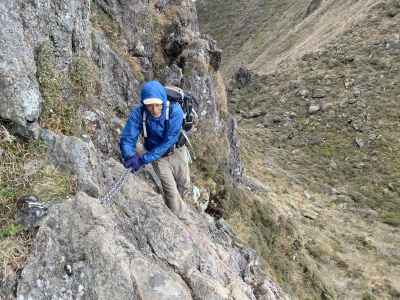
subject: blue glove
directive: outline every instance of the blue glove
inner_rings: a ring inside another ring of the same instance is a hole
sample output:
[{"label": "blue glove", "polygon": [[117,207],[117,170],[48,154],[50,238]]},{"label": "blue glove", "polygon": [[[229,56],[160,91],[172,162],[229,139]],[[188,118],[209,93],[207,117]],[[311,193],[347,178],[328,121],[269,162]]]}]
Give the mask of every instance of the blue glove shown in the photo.
[{"label": "blue glove", "polygon": [[138,155],[134,155],[134,156],[124,161],[124,165],[126,169],[127,168],[132,169],[133,172],[135,172],[139,170],[144,164],[142,160]]}]

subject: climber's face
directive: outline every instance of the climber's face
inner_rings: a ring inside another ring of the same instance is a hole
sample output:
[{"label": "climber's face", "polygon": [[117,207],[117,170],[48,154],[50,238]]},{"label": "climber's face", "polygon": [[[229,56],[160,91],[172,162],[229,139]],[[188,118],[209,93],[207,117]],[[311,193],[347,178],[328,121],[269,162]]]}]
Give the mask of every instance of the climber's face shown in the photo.
[{"label": "climber's face", "polygon": [[157,118],[161,116],[162,108],[162,104],[148,104],[146,105],[145,106],[147,111],[151,113],[152,116]]}]

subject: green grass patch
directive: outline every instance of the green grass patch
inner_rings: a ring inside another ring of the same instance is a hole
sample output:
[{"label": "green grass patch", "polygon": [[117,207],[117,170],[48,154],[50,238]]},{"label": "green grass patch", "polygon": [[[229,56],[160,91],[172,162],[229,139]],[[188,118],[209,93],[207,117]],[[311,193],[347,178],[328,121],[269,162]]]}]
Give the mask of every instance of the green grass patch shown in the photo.
[{"label": "green grass patch", "polygon": [[[98,85],[97,69],[93,62],[86,56],[83,55],[74,57],[70,66],[69,72],[62,72],[58,70],[56,66],[55,49],[50,41],[46,41],[41,45],[37,51],[37,76],[40,90],[44,100],[42,113],[40,119],[40,123],[43,128],[51,129],[52,131],[66,135],[78,135],[85,130],[80,117],[79,109],[82,103],[87,102],[88,98],[96,93],[96,88]],[[63,89],[72,89],[73,93],[67,100],[63,95]]]},{"label": "green grass patch", "polygon": [[16,191],[13,189],[6,186],[0,186],[0,198],[15,198],[16,196]]},{"label": "green grass patch", "polygon": [[37,196],[40,200],[45,202],[64,199],[73,194],[75,190],[75,186],[76,182],[74,177],[64,173],[59,170],[52,165],[46,163],[38,172],[35,179],[34,179],[30,188],[31,193]]},{"label": "green grass patch", "polygon": [[[310,253],[306,252],[303,245],[305,242],[301,237],[291,220],[282,216],[277,218],[273,208],[270,203],[239,187],[229,186],[225,186],[225,194],[221,199],[225,212],[224,218],[231,224],[236,234],[248,245],[256,250],[258,254],[262,257],[269,267],[268,270],[284,289],[291,294],[300,295],[299,298],[304,299],[336,299],[335,291],[330,287],[329,283],[323,281],[322,276],[319,275],[317,266],[310,257]],[[322,244],[312,254],[321,259],[333,250]],[[295,255],[297,260],[292,260]]]},{"label": "green grass patch", "polygon": [[332,158],[333,156],[334,151],[332,146],[330,145],[323,145],[320,150],[321,155],[327,158]]},{"label": "green grass patch", "polygon": [[22,229],[23,231],[23,226],[18,224],[9,224],[9,225],[5,227],[0,229],[0,240],[17,235]]},{"label": "green grass patch", "polygon": [[382,222],[388,224],[392,226],[399,227],[400,227],[400,212],[388,212],[390,213],[385,213],[382,217]]}]

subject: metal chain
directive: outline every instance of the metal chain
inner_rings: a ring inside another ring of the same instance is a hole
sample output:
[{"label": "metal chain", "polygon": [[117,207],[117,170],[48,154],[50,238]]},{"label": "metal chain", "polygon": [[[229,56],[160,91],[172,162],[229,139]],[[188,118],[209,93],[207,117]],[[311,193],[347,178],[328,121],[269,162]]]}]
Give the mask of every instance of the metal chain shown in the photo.
[{"label": "metal chain", "polygon": [[122,176],[114,183],[109,192],[102,197],[101,196],[100,201],[103,205],[107,206],[111,206],[112,205],[114,196],[120,191],[122,187],[132,170],[130,169],[126,169]]}]

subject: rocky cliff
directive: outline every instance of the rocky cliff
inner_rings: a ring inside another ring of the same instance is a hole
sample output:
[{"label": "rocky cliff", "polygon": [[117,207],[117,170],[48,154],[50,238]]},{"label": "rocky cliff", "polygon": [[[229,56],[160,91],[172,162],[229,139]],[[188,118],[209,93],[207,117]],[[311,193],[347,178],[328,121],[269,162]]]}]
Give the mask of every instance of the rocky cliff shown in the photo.
[{"label": "rocky cliff", "polygon": [[244,247],[223,219],[216,220],[204,213],[189,208],[190,220],[183,223],[166,207],[161,195],[155,192],[155,187],[148,182],[145,172],[129,176],[120,193],[115,198],[113,207],[103,206],[98,199],[92,197],[82,191],[92,192],[92,186],[107,187],[124,173],[123,165],[113,159],[101,161],[92,143],[83,141],[78,138],[52,135],[48,131],[43,139],[49,144],[49,156],[53,164],[71,169],[83,184],[76,195],[50,206],[47,217],[42,220],[32,246],[32,252],[18,279],[16,290],[17,299],[234,299],[280,299],[280,291],[262,272],[255,252]]},{"label": "rocky cliff", "polygon": [[200,27],[216,38],[226,54],[221,66],[229,86],[229,108],[238,118],[238,135],[244,142],[239,146],[245,174],[255,177],[270,190],[253,194],[243,189],[240,193],[236,191],[225,204],[226,217],[246,241],[255,247],[274,269],[277,280],[299,299],[396,299],[400,298],[399,273],[400,257],[397,250],[400,246],[399,233],[400,218],[399,189],[400,114],[399,99],[399,43],[400,1],[290,1],[252,1],[198,1]]},{"label": "rocky cliff", "polygon": [[[225,87],[219,71],[221,53],[215,42],[199,32],[195,7],[191,1],[104,1],[100,0],[70,1],[4,1],[0,3],[0,93],[1,145],[0,195],[1,213],[0,243],[2,271],[0,296],[4,298],[31,299],[277,299],[286,297],[266,275],[255,253],[243,245],[223,219],[216,219],[194,208],[189,208],[192,219],[184,224],[169,211],[151,180],[151,168],[130,177],[112,207],[103,207],[97,198],[106,193],[123,171],[118,159],[118,136],[131,107],[138,102],[137,92],[144,81],[155,78],[165,83],[178,85],[190,91],[197,99],[196,108],[201,120],[193,136],[196,157],[193,179],[201,185],[204,194],[216,193],[214,178],[230,179],[232,174],[240,174],[240,164],[234,142],[229,148],[229,139],[235,142],[234,121],[228,121]],[[49,205],[47,216],[29,231],[14,223],[16,198],[32,192]]]}]

